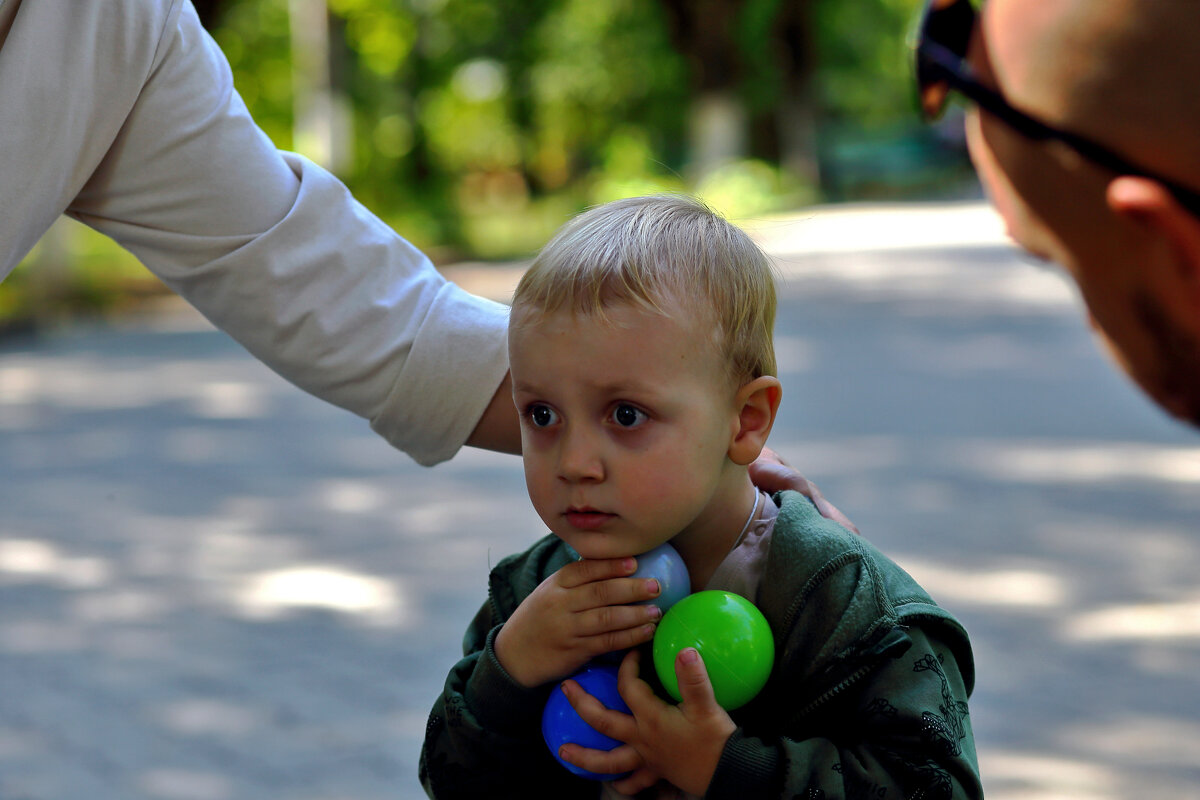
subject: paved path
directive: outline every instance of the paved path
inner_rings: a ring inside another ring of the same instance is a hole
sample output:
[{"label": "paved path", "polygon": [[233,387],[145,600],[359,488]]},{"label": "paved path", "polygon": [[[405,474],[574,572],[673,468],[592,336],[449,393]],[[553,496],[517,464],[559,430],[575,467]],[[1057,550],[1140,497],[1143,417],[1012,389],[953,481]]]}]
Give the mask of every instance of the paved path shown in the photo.
[{"label": "paved path", "polygon": [[[433,470],[421,469],[377,440],[364,423],[286,386],[222,336],[183,317],[161,324],[76,329],[34,340],[0,342],[0,800],[376,800],[421,797],[415,766],[426,712],[482,595],[487,566],[539,535],[515,458],[470,451]],[[803,467],[871,538],[913,571],[973,632],[980,676],[972,710],[989,798],[1200,798],[1200,437],[1165,420],[1101,359],[1084,327],[1073,294],[1055,274],[1020,262],[1000,243],[990,215],[969,206],[848,210],[761,222],[754,229],[779,257],[783,276],[778,348],[786,391],[773,445]],[[453,274],[480,292],[507,293],[515,271],[461,269]]]}]

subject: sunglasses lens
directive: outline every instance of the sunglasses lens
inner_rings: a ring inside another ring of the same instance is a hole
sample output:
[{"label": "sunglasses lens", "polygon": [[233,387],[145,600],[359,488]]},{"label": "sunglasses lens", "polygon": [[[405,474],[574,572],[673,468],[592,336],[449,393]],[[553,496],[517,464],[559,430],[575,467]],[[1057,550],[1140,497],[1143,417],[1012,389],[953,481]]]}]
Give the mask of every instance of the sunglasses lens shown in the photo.
[{"label": "sunglasses lens", "polygon": [[921,23],[917,52],[916,76],[921,110],[926,119],[936,119],[944,111],[950,91],[942,69],[935,65],[927,55],[929,44],[936,45],[943,52],[961,59],[965,59],[976,20],[976,12],[971,0],[930,0]]}]

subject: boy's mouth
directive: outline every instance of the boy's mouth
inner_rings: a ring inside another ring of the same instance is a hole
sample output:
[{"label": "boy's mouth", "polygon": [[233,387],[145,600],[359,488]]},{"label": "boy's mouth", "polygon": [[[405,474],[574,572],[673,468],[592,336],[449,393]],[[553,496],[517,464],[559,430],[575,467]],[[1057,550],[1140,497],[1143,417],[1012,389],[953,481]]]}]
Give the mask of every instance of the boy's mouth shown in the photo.
[{"label": "boy's mouth", "polygon": [[601,527],[610,520],[614,519],[617,515],[586,507],[572,507],[567,509],[564,515],[570,525],[581,530],[595,530]]}]

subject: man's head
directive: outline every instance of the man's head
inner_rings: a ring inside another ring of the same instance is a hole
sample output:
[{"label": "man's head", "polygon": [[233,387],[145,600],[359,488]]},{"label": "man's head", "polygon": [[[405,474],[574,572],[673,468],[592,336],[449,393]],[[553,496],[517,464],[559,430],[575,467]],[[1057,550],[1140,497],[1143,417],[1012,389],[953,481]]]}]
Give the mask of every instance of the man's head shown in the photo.
[{"label": "man's head", "polygon": [[1016,241],[1032,253],[1061,263],[1077,281],[1095,324],[1117,360],[1145,390],[1173,414],[1200,425],[1200,209],[1187,209],[1169,183],[1200,192],[1200,103],[1195,102],[1194,76],[1200,73],[1200,50],[1195,44],[1200,5],[1189,0],[989,0],[980,8],[966,60],[979,82],[992,88],[1011,106],[1052,128],[1093,142],[1136,168],[1116,168],[1058,140],[1031,138],[995,113],[973,109],[968,118],[968,144],[982,181]]},{"label": "man's head", "polygon": [[566,225],[543,250],[516,289],[508,336],[515,402],[522,419],[522,451],[530,497],[547,526],[587,558],[633,556],[679,536],[701,548],[710,536],[742,525],[753,490],[745,470],[765,444],[780,398],[772,341],[775,294],[771,268],[764,254],[744,233],[693,200],[677,197],[653,197],[621,201],[590,210]]}]

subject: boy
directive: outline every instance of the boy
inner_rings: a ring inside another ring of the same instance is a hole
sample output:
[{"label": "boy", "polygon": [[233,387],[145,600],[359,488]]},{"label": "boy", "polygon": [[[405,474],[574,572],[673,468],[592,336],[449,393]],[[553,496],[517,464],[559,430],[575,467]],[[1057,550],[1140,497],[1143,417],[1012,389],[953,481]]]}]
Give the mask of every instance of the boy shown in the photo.
[{"label": "boy", "polygon": [[[523,457],[529,496],[553,534],[496,566],[490,578],[490,597],[464,638],[465,657],[452,671],[430,717],[421,765],[422,782],[432,797],[596,797],[650,790],[651,796],[945,798],[981,797],[966,700],[973,683],[973,661],[964,629],[902,571],[861,539],[820,516],[809,500],[790,491],[770,498],[753,487],[746,470],[765,445],[781,396],[772,343],[775,291],[768,259],[745,234],[696,202],[678,196],[623,200],[591,210],[563,226],[516,288],[510,322],[509,345],[514,398],[521,416]],[[685,648],[675,662],[684,701],[676,707],[659,699],[638,672],[644,669],[638,646],[652,639],[658,612],[653,605],[630,605],[656,594],[657,582],[631,579],[636,556],[669,540],[688,565],[693,591],[720,587],[749,597],[766,615],[775,637],[776,658],[770,680],[758,697],[730,714],[716,705],[698,652]],[[540,713],[551,691],[563,691],[587,722],[626,744],[607,752],[564,746],[562,758],[597,774],[631,774],[605,786],[578,778],[555,762],[540,737]],[[568,677],[598,655],[627,648],[618,685],[633,714],[605,710]]]}]

